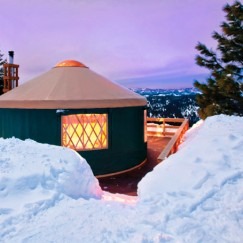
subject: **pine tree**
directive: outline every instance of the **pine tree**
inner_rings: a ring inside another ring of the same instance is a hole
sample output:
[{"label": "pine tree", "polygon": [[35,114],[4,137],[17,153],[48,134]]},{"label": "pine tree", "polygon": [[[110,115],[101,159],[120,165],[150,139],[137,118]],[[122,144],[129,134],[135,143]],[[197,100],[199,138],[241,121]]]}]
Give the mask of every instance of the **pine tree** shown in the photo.
[{"label": "pine tree", "polygon": [[238,0],[231,5],[227,4],[222,10],[226,13],[226,21],[221,24],[222,35],[216,32],[213,33],[212,38],[217,41],[217,46],[216,51],[209,49],[203,44],[199,42],[196,48],[200,53],[196,58],[196,63],[200,66],[204,67],[210,70],[211,74],[206,83],[200,83],[196,80],[193,85],[202,92],[196,99],[199,106],[200,107],[198,111],[200,117],[204,119],[209,116],[220,114],[236,115],[243,116],[243,34],[243,6]]},{"label": "pine tree", "polygon": [[3,56],[5,55],[1,54],[1,50],[0,52],[0,96],[3,92],[3,64],[6,63],[6,59],[3,59]]}]

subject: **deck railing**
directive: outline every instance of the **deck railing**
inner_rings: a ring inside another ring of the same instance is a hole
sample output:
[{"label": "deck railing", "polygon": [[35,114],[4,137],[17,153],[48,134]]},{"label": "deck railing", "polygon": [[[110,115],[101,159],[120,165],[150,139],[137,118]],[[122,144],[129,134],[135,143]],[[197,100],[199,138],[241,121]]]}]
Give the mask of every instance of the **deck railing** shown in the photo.
[{"label": "deck railing", "polygon": [[[147,135],[150,136],[156,136],[163,137],[168,136],[172,138],[169,142],[158,157],[158,160],[161,161],[168,157],[170,155],[176,152],[178,149],[179,144],[182,142],[182,138],[186,131],[188,130],[189,126],[189,121],[188,119],[180,118],[149,118],[148,116],[147,121]],[[169,124],[172,123],[173,125]],[[177,125],[174,124],[179,124]]]}]

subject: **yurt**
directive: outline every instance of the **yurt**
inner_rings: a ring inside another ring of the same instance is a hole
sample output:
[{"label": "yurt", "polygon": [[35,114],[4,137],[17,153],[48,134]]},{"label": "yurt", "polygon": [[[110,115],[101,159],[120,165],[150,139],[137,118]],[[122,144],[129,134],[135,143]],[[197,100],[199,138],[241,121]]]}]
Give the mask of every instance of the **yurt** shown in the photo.
[{"label": "yurt", "polygon": [[123,172],[136,167],[143,163],[146,159],[147,146],[146,137],[146,106],[147,102],[145,98],[107,79],[92,71],[80,62],[72,60],[67,60],[57,64],[54,68],[8,92],[0,96],[0,137],[6,138],[15,137],[21,139],[32,139],[38,142],[63,146],[73,149],[86,159],[90,165],[95,175],[104,175]]}]

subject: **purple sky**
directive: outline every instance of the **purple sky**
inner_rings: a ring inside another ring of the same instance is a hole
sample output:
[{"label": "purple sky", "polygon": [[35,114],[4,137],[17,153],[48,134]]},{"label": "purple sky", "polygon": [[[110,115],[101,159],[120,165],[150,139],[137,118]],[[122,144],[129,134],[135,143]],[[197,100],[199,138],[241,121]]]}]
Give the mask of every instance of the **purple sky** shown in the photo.
[{"label": "purple sky", "polygon": [[[203,80],[207,71],[195,65],[195,57],[197,53],[195,46],[199,40],[210,47],[215,47],[215,43],[211,37],[212,32],[219,29],[219,25],[224,19],[222,8],[225,4],[226,0],[97,0],[10,0],[0,0],[0,7],[1,11],[0,18],[0,50],[7,58],[9,49],[15,51],[15,63],[20,64],[20,84],[42,73],[47,71],[60,61],[67,59],[75,59],[85,64],[92,70],[114,81],[118,81],[128,87],[173,88],[190,87],[195,79]],[[231,4],[234,1],[228,0]]]}]

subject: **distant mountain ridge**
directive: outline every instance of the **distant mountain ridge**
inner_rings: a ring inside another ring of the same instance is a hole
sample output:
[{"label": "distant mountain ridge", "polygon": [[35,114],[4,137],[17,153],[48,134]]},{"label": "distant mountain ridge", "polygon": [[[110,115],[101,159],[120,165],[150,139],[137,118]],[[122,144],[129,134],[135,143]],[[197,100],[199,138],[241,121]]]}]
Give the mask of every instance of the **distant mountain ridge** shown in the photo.
[{"label": "distant mountain ridge", "polygon": [[189,95],[193,94],[195,95],[200,93],[200,91],[195,88],[190,88],[172,89],[158,89],[142,88],[139,88],[135,89],[130,89],[133,90],[135,92],[140,94],[144,96],[148,95],[149,96],[154,95],[158,95],[162,96],[169,95],[179,96],[184,95]]},{"label": "distant mountain ridge", "polygon": [[197,89],[193,88],[175,89],[154,89],[147,88],[143,89],[131,89],[135,92],[147,98],[148,104],[148,117],[162,117],[181,118],[185,118],[189,119],[191,125],[197,122],[199,118],[197,111],[199,107],[196,103],[196,95],[200,93]]}]

